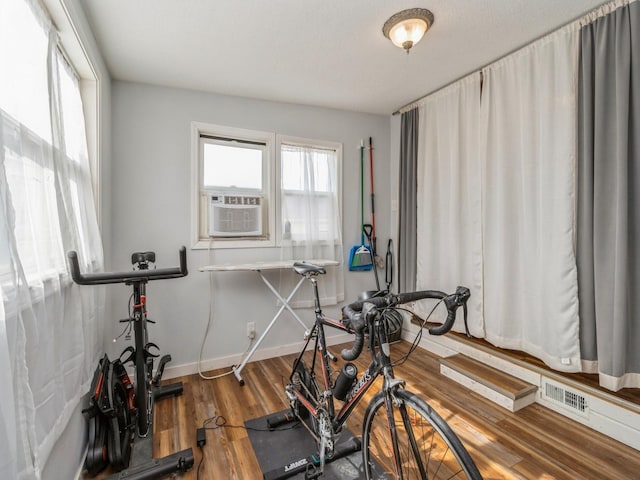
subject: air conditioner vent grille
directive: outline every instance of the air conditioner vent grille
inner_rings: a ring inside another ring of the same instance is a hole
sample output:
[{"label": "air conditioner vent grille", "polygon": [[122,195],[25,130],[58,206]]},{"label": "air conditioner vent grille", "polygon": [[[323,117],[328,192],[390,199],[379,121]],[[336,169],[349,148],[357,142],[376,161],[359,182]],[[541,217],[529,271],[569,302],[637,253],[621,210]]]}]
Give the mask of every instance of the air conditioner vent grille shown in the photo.
[{"label": "air conditioner vent grille", "polygon": [[565,404],[571,408],[585,412],[587,409],[587,401],[585,397],[579,394],[573,393],[575,392],[565,391]]},{"label": "air conditioner vent grille", "polygon": [[545,383],[545,394],[547,398],[553,400],[557,402],[564,403],[564,389],[558,386],[549,383]]},{"label": "air conditioner vent grille", "polygon": [[262,220],[263,215],[262,208],[262,196],[248,196],[221,194],[210,194],[209,199],[209,216],[208,231],[210,236],[219,237],[243,237],[260,236],[264,235]]},{"label": "air conditioner vent grille", "polygon": [[541,391],[543,399],[547,400],[565,409],[583,416],[587,416],[589,412],[588,398],[584,394],[559,383],[543,378],[542,383],[543,383]]}]

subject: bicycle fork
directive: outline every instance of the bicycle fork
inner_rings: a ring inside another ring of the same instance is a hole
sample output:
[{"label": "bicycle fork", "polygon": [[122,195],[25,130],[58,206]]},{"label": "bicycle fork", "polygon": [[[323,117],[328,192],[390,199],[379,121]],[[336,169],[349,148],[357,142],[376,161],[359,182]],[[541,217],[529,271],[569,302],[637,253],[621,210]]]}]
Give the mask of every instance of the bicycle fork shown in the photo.
[{"label": "bicycle fork", "polygon": [[393,394],[394,389],[386,389],[385,394],[385,408],[387,415],[387,424],[393,448],[395,475],[398,480],[404,480],[404,474],[401,461],[398,432],[396,427],[395,414],[396,409],[399,413],[403,427],[407,434],[407,438],[409,446],[418,469],[420,473],[420,478],[427,479],[427,469],[423,462],[413,428],[413,422],[408,413],[404,402],[396,400]]}]

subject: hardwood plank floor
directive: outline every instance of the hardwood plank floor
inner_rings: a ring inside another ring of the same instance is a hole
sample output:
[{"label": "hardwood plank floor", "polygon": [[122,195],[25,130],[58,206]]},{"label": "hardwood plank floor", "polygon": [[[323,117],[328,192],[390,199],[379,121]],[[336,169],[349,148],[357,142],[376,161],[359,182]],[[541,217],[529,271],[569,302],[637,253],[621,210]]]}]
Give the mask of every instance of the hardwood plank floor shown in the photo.
[{"label": "hardwood plank floor", "polygon": [[[476,462],[485,480],[506,479],[572,480],[577,479],[627,479],[640,478],[640,452],[536,404],[532,405],[513,414],[439,374],[438,357],[418,348],[407,362],[396,368],[396,376],[406,379],[408,389],[422,396],[451,426],[461,439]],[[179,397],[162,400],[156,404],[155,417],[154,452],[156,456],[163,456],[188,447],[193,447],[196,463],[193,470],[183,475],[184,480],[195,480],[202,455],[196,444],[196,430],[208,419],[223,416],[227,422],[226,426],[208,429],[199,479],[258,479],[262,476],[246,430],[242,427],[245,420],[259,417],[288,408],[283,389],[294,356],[285,356],[247,364],[243,372],[245,386],[241,387],[233,375],[214,380],[204,380],[194,375],[171,380],[184,382],[184,394]],[[353,431],[359,430],[366,403],[362,401],[348,423]],[[391,346],[397,359],[409,350],[409,342],[400,342]],[[360,371],[364,370],[367,354],[357,361]],[[331,350],[337,354],[342,346],[335,346]],[[374,386],[367,395],[372,397]]]}]

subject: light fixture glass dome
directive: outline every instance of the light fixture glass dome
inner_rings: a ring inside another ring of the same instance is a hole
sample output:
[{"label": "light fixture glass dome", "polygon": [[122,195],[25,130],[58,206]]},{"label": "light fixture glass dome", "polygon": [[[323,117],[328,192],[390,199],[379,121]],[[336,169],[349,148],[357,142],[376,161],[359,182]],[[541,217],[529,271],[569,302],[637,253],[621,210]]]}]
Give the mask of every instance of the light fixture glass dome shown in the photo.
[{"label": "light fixture glass dome", "polygon": [[423,36],[433,23],[434,19],[433,15],[429,10],[417,8],[402,11],[392,16],[383,26],[383,34],[392,41],[393,44],[404,49],[408,53],[411,48],[421,40]]}]

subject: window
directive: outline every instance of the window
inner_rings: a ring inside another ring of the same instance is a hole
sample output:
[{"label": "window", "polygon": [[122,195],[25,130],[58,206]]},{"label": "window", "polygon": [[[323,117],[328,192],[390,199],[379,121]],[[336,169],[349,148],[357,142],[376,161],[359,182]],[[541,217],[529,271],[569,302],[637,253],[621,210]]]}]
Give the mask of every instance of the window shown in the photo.
[{"label": "window", "polygon": [[192,127],[192,181],[194,188],[192,222],[194,248],[207,248],[212,240],[216,248],[275,246],[275,217],[273,213],[274,195],[275,190],[273,184],[275,162],[273,152],[275,135],[270,133],[193,122]]},{"label": "window", "polygon": [[102,246],[94,207],[86,139],[84,110],[77,75],[61,51],[60,36],[40,2],[14,0],[0,2],[0,195],[0,369],[4,373],[2,384],[7,386],[0,393],[0,438],[8,440],[0,443],[0,478],[30,478],[43,471],[52,450],[77,408],[93,372],[93,364],[102,348],[102,336],[98,317],[105,306],[99,292],[75,289],[67,272],[66,251],[77,250],[82,271],[94,271],[102,267]]},{"label": "window", "polygon": [[192,177],[193,192],[192,206],[193,248],[226,248],[315,244],[341,244],[341,171],[342,145],[337,143],[284,136],[266,132],[253,131],[193,122],[192,127]]},{"label": "window", "polygon": [[11,218],[0,218],[0,246],[4,247],[0,259],[0,275],[9,274],[9,238],[13,240],[12,247],[20,258],[22,270],[32,285],[66,273],[66,251],[69,239],[75,240],[74,248],[81,251],[81,258],[89,263],[95,261],[101,248],[88,252],[87,229],[95,215],[93,204],[84,199],[86,185],[91,185],[83,110],[77,75],[55,42],[51,44],[49,32],[50,22],[45,12],[27,2],[7,2],[0,26],[0,63],[8,72],[0,78],[0,146],[4,160],[1,167],[8,195],[0,203],[11,203]]},{"label": "window", "polygon": [[280,192],[282,240],[296,242],[328,242],[333,243],[339,241],[341,217],[340,213],[341,195],[340,181],[341,161],[341,146],[337,144],[278,136],[278,149],[280,161],[281,186]]},{"label": "window", "polygon": [[[280,258],[284,260],[306,260],[323,259],[339,261],[340,265],[326,268],[326,274],[320,287],[320,293],[323,305],[335,304],[344,299],[344,270],[342,265],[343,255],[341,227],[341,196],[342,146],[336,143],[283,136],[278,135],[277,140],[279,183],[279,232]],[[299,279],[293,272],[281,273],[281,285],[285,285],[284,291],[292,291]],[[297,293],[294,304],[298,306],[313,306],[310,291]]]},{"label": "window", "polygon": [[261,143],[251,143],[222,138],[201,136],[201,143],[203,163],[203,189],[233,191],[245,189],[262,193],[264,181],[263,176],[266,145]]}]

